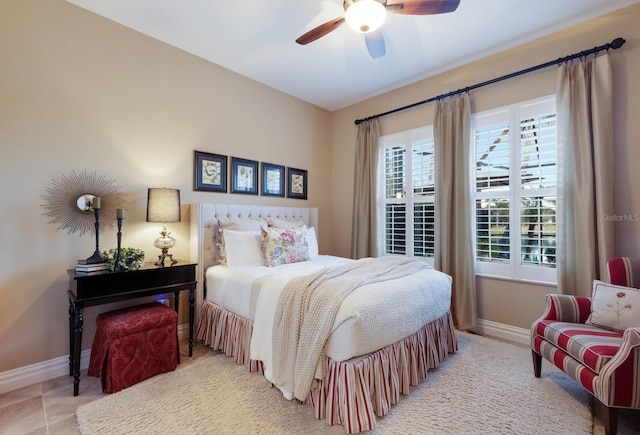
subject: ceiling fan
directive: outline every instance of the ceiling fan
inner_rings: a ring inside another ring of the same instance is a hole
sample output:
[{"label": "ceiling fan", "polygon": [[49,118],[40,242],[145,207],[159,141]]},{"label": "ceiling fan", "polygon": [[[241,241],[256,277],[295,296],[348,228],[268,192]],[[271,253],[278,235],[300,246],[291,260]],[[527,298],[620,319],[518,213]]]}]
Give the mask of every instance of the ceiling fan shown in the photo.
[{"label": "ceiling fan", "polygon": [[387,11],[400,14],[411,15],[425,15],[449,13],[455,11],[461,0],[344,0],[343,5],[345,12],[344,16],[333,19],[314,28],[299,37],[296,42],[301,45],[305,45],[318,39],[336,29],[345,22],[355,31],[364,34],[366,46],[372,58],[378,58],[384,55],[386,51],[384,39],[380,29],[386,18]]}]

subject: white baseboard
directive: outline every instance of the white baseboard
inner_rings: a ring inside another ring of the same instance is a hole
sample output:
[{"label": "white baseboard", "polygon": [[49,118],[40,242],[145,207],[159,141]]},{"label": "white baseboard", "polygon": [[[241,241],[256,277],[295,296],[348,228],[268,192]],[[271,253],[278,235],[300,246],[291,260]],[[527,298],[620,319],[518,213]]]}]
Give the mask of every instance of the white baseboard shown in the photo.
[{"label": "white baseboard", "polygon": [[[69,355],[42,362],[0,373],[0,394],[52,379],[69,374]],[[80,364],[82,369],[86,369],[88,365],[90,353],[90,349],[82,352]]]},{"label": "white baseboard", "polygon": [[531,341],[530,336],[530,331],[531,330],[512,326],[487,320],[479,319],[478,322],[480,332],[485,335],[502,339],[529,346]]},{"label": "white baseboard", "polygon": [[[0,373],[0,394],[15,390],[62,376],[69,375],[69,355],[56,358]],[[81,352],[80,365],[80,370],[87,369],[89,363],[90,349],[87,349]],[[183,324],[178,326],[178,339],[188,338],[188,324]]]},{"label": "white baseboard", "polygon": [[[69,360],[67,355],[50,360],[15,369],[0,373],[0,394],[4,393],[69,374]],[[481,334],[515,342],[526,345],[530,343],[530,333],[528,329],[519,328],[504,324],[481,319],[478,321]],[[80,370],[85,370],[88,366],[90,354],[90,349],[87,349],[81,352]],[[183,324],[178,326],[178,336],[180,340],[188,338],[188,324]]]}]

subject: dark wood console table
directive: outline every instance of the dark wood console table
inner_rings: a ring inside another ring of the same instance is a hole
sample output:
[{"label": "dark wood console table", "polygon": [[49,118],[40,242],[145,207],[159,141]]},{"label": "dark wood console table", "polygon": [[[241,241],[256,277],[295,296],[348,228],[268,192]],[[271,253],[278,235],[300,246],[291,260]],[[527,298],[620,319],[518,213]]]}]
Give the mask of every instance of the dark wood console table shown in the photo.
[{"label": "dark wood console table", "polygon": [[174,306],[176,313],[179,308],[179,293],[184,290],[189,290],[189,356],[192,356],[193,344],[194,316],[196,280],[196,264],[180,261],[176,264],[159,267],[151,263],[146,264],[138,270],[132,271],[87,275],[76,274],[74,270],[69,270],[70,282],[70,288],[67,293],[69,300],[69,331],[70,339],[69,374],[74,377],[74,396],[78,396],[80,377],[80,359],[82,343],[83,321],[83,311],[86,307],[174,292]]}]

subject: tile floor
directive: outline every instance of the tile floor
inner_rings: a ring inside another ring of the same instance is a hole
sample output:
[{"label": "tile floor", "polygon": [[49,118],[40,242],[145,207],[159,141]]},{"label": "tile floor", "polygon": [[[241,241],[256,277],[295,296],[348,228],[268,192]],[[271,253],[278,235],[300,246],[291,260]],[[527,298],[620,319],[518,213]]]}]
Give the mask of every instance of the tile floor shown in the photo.
[{"label": "tile floor", "polygon": [[[67,435],[80,434],[77,426],[75,412],[76,408],[84,404],[105,396],[102,391],[99,378],[86,376],[86,368],[81,374],[78,396],[73,397],[73,379],[69,376],[64,376],[5,393],[0,395],[0,435],[17,435],[21,434],[46,435]],[[178,369],[187,366],[201,356],[209,352],[209,348],[199,343],[194,344],[192,357],[188,357],[188,343],[184,340],[180,342],[181,360]]]},{"label": "tile floor", "polygon": [[[80,433],[76,423],[75,410],[79,406],[97,399],[105,395],[101,390],[99,378],[88,377],[84,369],[81,378],[79,395],[74,397],[72,377],[64,376],[9,392],[0,395],[0,434],[5,435],[31,434],[36,435],[71,435]],[[640,434],[640,411],[634,410],[622,410],[620,415],[618,435],[635,435]],[[181,363],[178,368],[184,367],[209,351],[203,344],[194,344],[193,358],[188,357],[188,345],[185,341],[181,341]],[[594,421],[593,435],[604,435],[604,429],[596,417]],[[595,415],[599,416],[598,410]]]}]

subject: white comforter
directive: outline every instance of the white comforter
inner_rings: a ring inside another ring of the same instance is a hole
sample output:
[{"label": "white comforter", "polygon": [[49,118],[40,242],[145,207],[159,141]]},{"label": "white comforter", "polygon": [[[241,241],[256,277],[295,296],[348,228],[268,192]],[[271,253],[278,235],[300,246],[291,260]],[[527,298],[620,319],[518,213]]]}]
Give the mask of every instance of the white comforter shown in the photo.
[{"label": "white comforter", "polygon": [[[343,302],[334,323],[332,334],[326,345],[326,355],[338,362],[369,353],[396,342],[414,333],[424,325],[445,315],[450,308],[451,288],[451,277],[433,269],[425,269],[402,280],[402,285],[392,286],[387,282],[373,284],[362,287],[350,294]],[[253,320],[253,332],[250,349],[250,358],[263,361],[266,378],[273,382],[272,343],[273,321],[280,293],[291,277],[306,275],[327,266],[343,264],[352,260],[329,256],[320,256],[312,261],[271,267],[255,267],[229,268],[216,266],[207,270],[207,299],[241,316]],[[291,398],[292,392],[282,391],[285,397]]]},{"label": "white comforter", "polygon": [[276,267],[256,266],[229,267],[217,266],[208,268],[206,274],[207,299],[223,308],[249,320],[255,320],[255,309],[258,297],[262,284],[267,278],[279,280],[284,278],[285,282],[292,277],[307,275],[324,267],[343,264],[352,260],[344,258],[324,255],[320,255],[312,260],[298,263],[280,265]]}]

